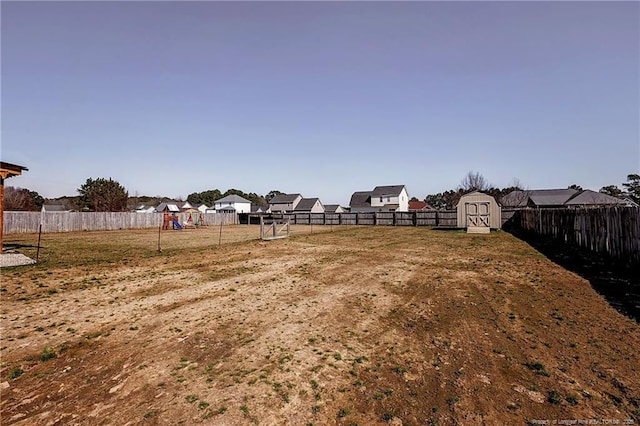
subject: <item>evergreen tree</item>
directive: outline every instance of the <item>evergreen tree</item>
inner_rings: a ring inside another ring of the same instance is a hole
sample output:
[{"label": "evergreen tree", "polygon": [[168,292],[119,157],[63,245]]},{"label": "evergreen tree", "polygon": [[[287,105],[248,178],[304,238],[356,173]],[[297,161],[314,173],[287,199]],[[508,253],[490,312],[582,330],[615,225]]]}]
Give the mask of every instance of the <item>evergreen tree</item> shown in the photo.
[{"label": "evergreen tree", "polygon": [[78,189],[80,196],[78,200],[78,207],[81,211],[86,210],[98,212],[110,211],[112,212],[127,211],[128,193],[123,186],[113,179],[98,178],[96,179],[88,178],[86,182]]}]

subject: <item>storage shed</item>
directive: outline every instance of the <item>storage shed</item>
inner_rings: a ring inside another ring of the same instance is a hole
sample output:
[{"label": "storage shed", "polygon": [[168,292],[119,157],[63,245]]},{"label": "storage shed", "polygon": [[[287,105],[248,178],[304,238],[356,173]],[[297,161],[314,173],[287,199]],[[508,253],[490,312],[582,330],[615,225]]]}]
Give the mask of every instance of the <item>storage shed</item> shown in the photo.
[{"label": "storage shed", "polygon": [[468,233],[489,233],[491,229],[501,229],[501,209],[493,197],[487,194],[476,191],[462,196],[457,205],[457,226],[460,228],[466,228]]}]

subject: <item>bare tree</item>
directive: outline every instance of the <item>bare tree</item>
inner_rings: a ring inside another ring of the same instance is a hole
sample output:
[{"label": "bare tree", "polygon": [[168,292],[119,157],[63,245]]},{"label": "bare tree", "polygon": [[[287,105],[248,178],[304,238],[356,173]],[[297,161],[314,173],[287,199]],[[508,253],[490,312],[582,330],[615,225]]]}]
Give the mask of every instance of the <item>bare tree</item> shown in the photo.
[{"label": "bare tree", "polygon": [[39,210],[44,202],[44,199],[37,192],[26,189],[9,186],[5,188],[4,197],[4,202],[5,210],[10,211],[32,211]]},{"label": "bare tree", "polygon": [[487,190],[490,186],[489,182],[487,181],[481,173],[477,172],[470,171],[465,176],[461,182],[460,188],[466,192],[477,191],[483,191]]}]

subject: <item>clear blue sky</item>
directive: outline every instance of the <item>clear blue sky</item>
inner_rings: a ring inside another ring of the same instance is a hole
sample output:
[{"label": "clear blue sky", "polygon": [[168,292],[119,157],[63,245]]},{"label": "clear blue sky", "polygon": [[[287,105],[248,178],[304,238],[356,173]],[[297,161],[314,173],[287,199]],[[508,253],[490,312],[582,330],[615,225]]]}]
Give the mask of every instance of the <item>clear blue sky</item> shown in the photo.
[{"label": "clear blue sky", "polygon": [[593,189],[626,181],[626,174],[640,172],[640,4],[636,2],[134,2],[2,2],[2,160],[30,168],[24,175],[6,181],[7,185],[27,188],[47,197],[74,195],[88,177],[113,177],[133,195],[161,195],[186,198],[191,192],[233,188],[264,194],[273,189],[321,198],[323,202],[347,205],[352,192],[380,185],[404,184],[417,198],[456,187],[468,171],[478,171],[495,186],[507,186],[516,178],[529,189],[565,187],[574,183]]}]

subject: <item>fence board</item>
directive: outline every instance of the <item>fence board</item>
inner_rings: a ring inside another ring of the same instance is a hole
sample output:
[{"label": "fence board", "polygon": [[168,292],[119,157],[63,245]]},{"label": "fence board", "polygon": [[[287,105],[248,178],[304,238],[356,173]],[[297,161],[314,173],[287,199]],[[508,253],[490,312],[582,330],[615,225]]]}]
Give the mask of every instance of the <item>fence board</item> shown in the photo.
[{"label": "fence board", "polygon": [[513,217],[516,226],[526,231],[553,238],[568,244],[575,245],[599,253],[606,254],[618,260],[640,263],[640,208],[628,207],[601,207],[585,209],[527,209],[519,210]]}]

